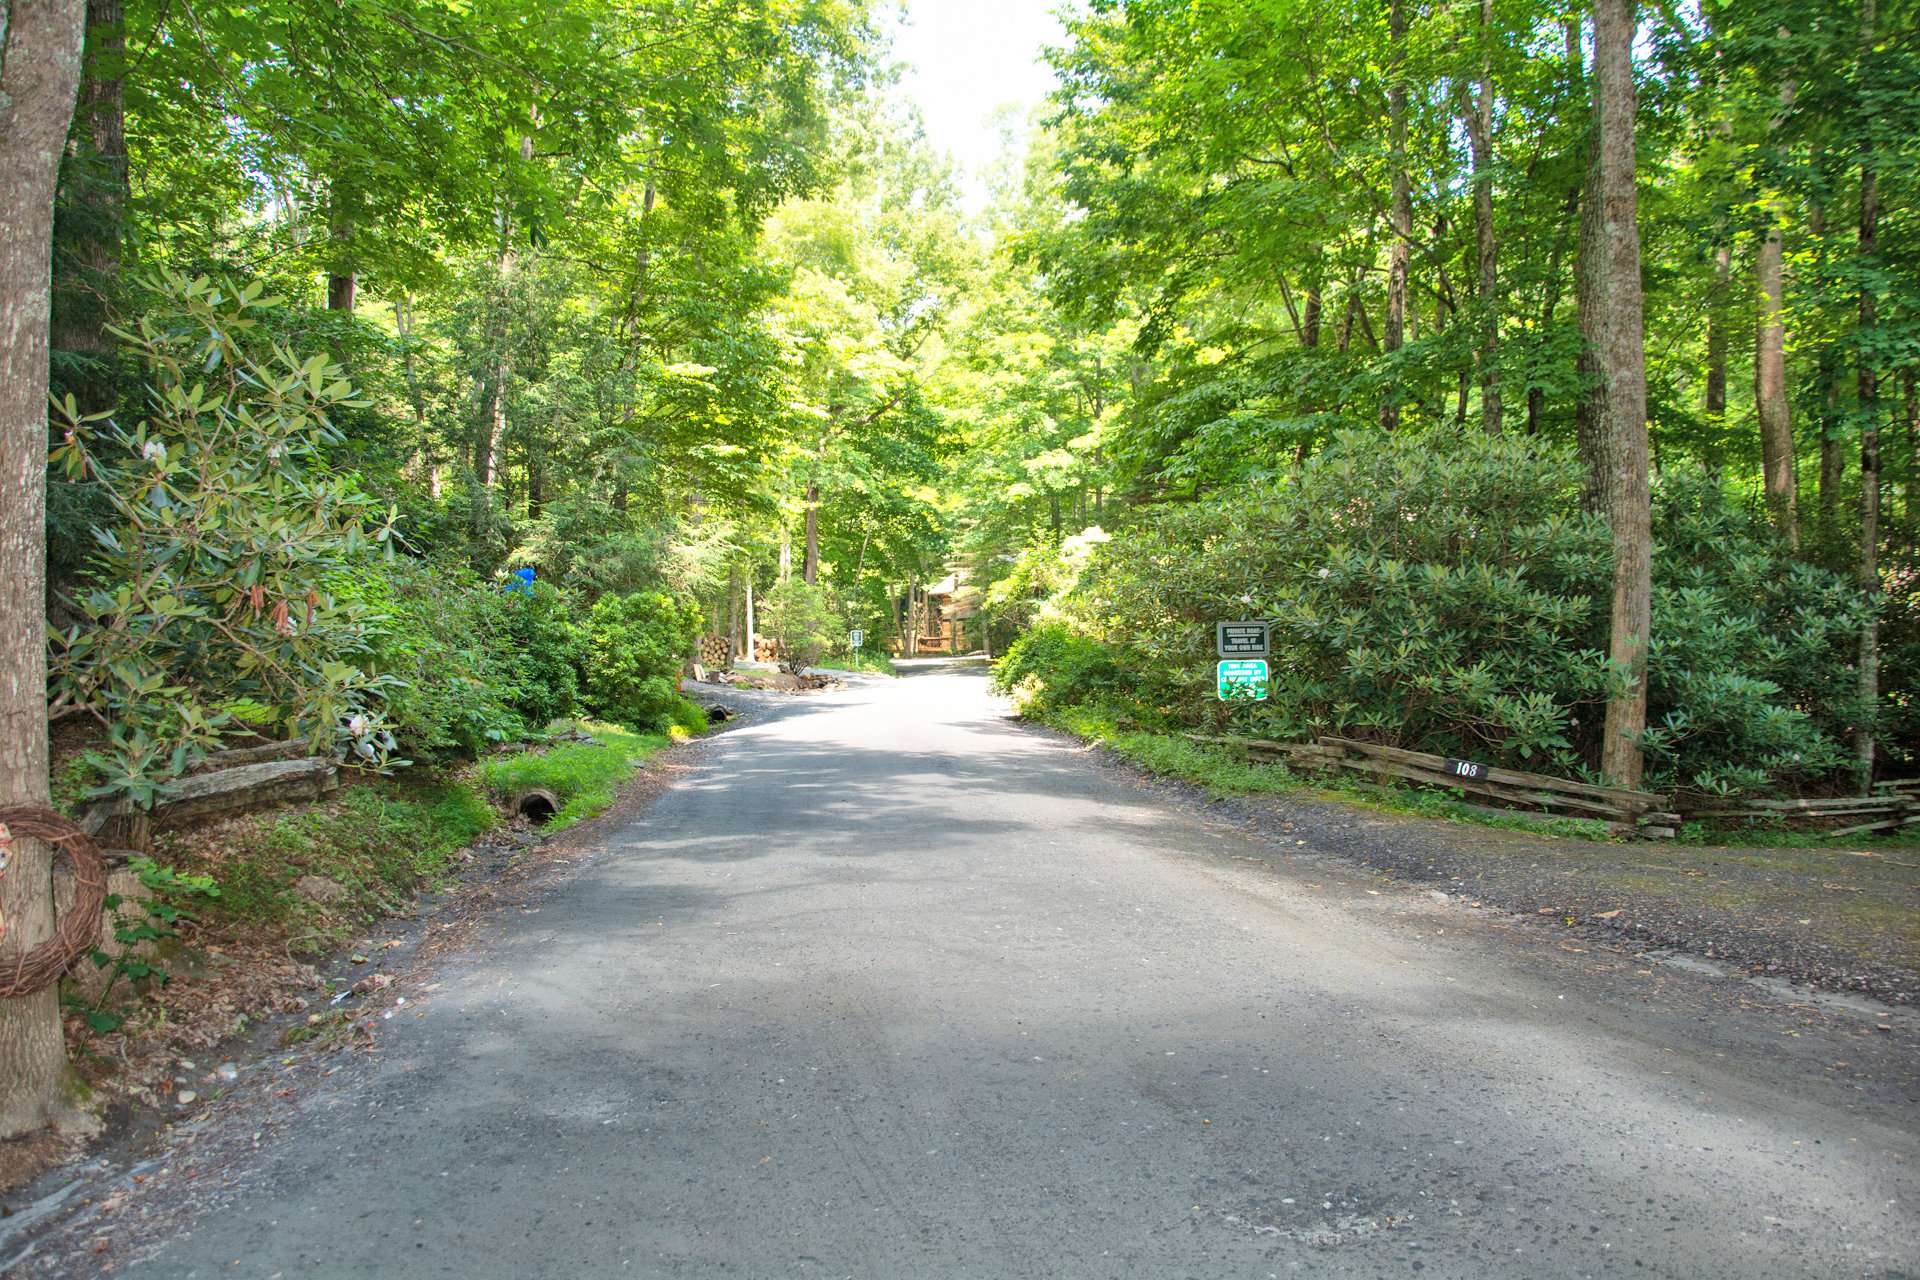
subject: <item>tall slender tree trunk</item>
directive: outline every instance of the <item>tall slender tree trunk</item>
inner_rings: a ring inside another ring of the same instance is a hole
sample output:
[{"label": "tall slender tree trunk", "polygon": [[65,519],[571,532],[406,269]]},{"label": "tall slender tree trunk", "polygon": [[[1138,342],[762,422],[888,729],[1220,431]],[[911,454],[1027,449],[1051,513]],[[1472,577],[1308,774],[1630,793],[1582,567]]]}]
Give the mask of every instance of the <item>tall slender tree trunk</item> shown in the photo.
[{"label": "tall slender tree trunk", "polygon": [[1903,509],[1907,525],[1906,537],[1909,554],[1914,549],[1917,530],[1916,523],[1915,490],[1920,479],[1920,378],[1911,366],[1903,373],[1903,389],[1906,460]]},{"label": "tall slender tree trunk", "polygon": [[393,304],[396,331],[402,349],[403,367],[416,434],[411,469],[426,481],[430,497],[437,501],[441,497],[442,482],[440,465],[432,457],[432,445],[429,422],[417,370],[410,299],[403,293],[395,297]]},{"label": "tall slender tree trunk", "polygon": [[1491,48],[1494,0],[1481,0],[1480,26],[1481,54],[1479,77],[1468,120],[1470,146],[1472,155],[1477,269],[1477,289],[1481,327],[1479,365],[1483,429],[1489,434],[1500,434],[1504,422],[1498,360],[1500,312],[1498,292],[1498,243],[1494,217],[1493,189]]},{"label": "tall slender tree trunk", "polygon": [[739,650],[739,629],[740,615],[739,598],[740,572],[737,564],[729,567],[729,573],[726,591],[726,615],[724,635],[730,656],[737,657]]},{"label": "tall slender tree trunk", "polygon": [[[1841,372],[1839,351],[1832,341],[1822,343],[1817,359],[1818,455],[1817,500],[1819,525],[1823,538],[1833,540],[1837,528],[1840,492],[1845,478],[1845,458],[1841,445]],[[1817,198],[1809,203],[1809,229],[1824,259],[1828,227],[1824,205]]]},{"label": "tall slender tree trunk", "polygon": [[755,600],[752,568],[749,564],[745,577],[744,624],[744,659],[749,662],[758,662]]},{"label": "tall slender tree trunk", "polygon": [[1760,311],[1756,327],[1754,391],[1760,433],[1765,496],[1776,526],[1791,548],[1799,545],[1794,451],[1785,359],[1785,287],[1783,241],[1776,202],[1767,203],[1768,224],[1759,240],[1755,269]]},{"label": "tall slender tree trunk", "polygon": [[[8,0],[0,33],[0,387],[0,559],[11,577],[0,597],[0,804],[45,805],[49,799],[46,677],[45,508],[52,235],[56,185],[80,82],[85,0]],[[57,1117],[65,1058],[57,990],[52,986],[27,996],[0,1000],[0,1139],[39,1129]],[[50,850],[40,841],[16,838],[0,886],[0,952],[11,955],[45,941],[54,927]]]},{"label": "tall slender tree trunk", "polygon": [[819,567],[819,540],[818,511],[820,496],[817,482],[809,481],[805,494],[803,569],[802,573],[803,581],[810,585],[817,583]]},{"label": "tall slender tree trunk", "polygon": [[1344,294],[1344,307],[1338,347],[1339,352],[1344,354],[1349,350],[1358,319],[1364,315],[1364,301],[1362,287],[1364,280],[1364,269],[1357,269]]},{"label": "tall slender tree trunk", "polygon": [[129,194],[123,86],[125,51],[122,0],[90,0],[86,7],[82,84],[58,184],[51,342],[54,349],[81,361],[84,372],[64,379],[84,414],[112,408],[113,384],[107,364],[114,346],[107,327],[120,280]]},{"label": "tall slender tree trunk", "polygon": [[1305,282],[1305,297],[1302,345],[1308,349],[1317,349],[1320,343],[1323,321],[1324,252],[1320,244],[1316,243],[1308,246],[1309,257],[1313,265]]},{"label": "tall slender tree trunk", "polygon": [[[1707,365],[1704,392],[1704,411],[1716,430],[1724,425],[1727,401],[1727,362],[1732,260],[1732,230],[1724,211],[1715,218],[1714,275],[1708,298],[1706,344]],[[1726,100],[1726,54],[1719,46],[1715,10],[1710,5],[1701,13],[1709,39],[1714,41],[1715,51],[1708,83],[1714,96],[1714,133],[1724,146],[1733,137],[1733,124]]]},{"label": "tall slender tree trunk", "polygon": [[355,224],[353,187],[350,182],[336,177],[329,183],[329,268],[326,306],[329,311],[351,314],[356,308],[358,280],[354,262],[353,237]]},{"label": "tall slender tree trunk", "polygon": [[[513,212],[502,198],[499,215],[500,240],[496,260],[496,300],[489,326],[491,365],[488,375],[485,407],[474,437],[472,525],[476,543],[483,539],[491,524],[492,492],[497,483],[497,467],[508,424],[507,406],[512,365],[507,351],[509,287],[517,265]],[[530,163],[534,152],[531,132],[521,134],[518,155],[523,164]]]},{"label": "tall slender tree trunk", "polygon": [[1841,439],[1841,367],[1838,352],[1830,342],[1823,347],[1818,359],[1819,400],[1821,415],[1818,485],[1820,527],[1825,537],[1832,538],[1838,526],[1840,494],[1845,482],[1846,461]]},{"label": "tall slender tree trunk", "polygon": [[[1566,196],[1564,207],[1564,222],[1556,232],[1549,258],[1548,270],[1536,332],[1540,343],[1545,343],[1555,321],[1562,290],[1562,265],[1569,233],[1578,234],[1582,196],[1581,184],[1576,183]],[[1527,401],[1527,429],[1530,434],[1537,435],[1544,429],[1545,393],[1535,380],[1530,379]]]},{"label": "tall slender tree trunk", "polygon": [[[1857,375],[1861,430],[1861,523],[1859,553],[1859,585],[1871,609],[1860,636],[1857,669],[1862,718],[1856,733],[1856,782],[1862,794],[1870,794],[1874,769],[1879,696],[1878,610],[1881,604],[1878,549],[1881,500],[1880,475],[1878,379],[1867,345],[1863,344]],[[1879,212],[1878,171],[1870,134],[1862,145],[1860,168],[1860,203],[1857,245],[1862,267],[1871,267],[1877,250],[1877,228]],[[1878,322],[1871,270],[1863,272],[1858,301],[1858,321],[1861,338],[1867,338]],[[1861,0],[1861,75],[1869,77],[1877,17],[1875,0]]]},{"label": "tall slender tree trunk", "polygon": [[1633,77],[1634,0],[1594,0],[1593,124],[1578,276],[1580,311],[1585,344],[1581,361],[1589,389],[1581,413],[1581,444],[1589,465],[1591,495],[1611,525],[1614,560],[1608,659],[1624,676],[1624,685],[1607,703],[1601,753],[1601,772],[1620,786],[1639,786],[1645,765],[1638,739],[1646,724],[1651,532],[1640,247],[1638,234],[1635,156],[1636,93]]},{"label": "tall slender tree trunk", "polygon": [[[1756,253],[1756,281],[1760,304],[1755,347],[1755,402],[1761,437],[1764,490],[1776,526],[1792,549],[1799,545],[1795,460],[1785,354],[1784,202],[1771,190],[1761,200],[1766,223]],[[1795,86],[1790,80],[1780,91],[1781,110],[1769,124],[1769,135],[1781,124],[1795,97]]]},{"label": "tall slender tree trunk", "polygon": [[1731,245],[1723,244],[1715,250],[1714,282],[1708,308],[1706,344],[1707,352],[1707,370],[1705,379],[1704,408],[1708,417],[1716,423],[1724,421],[1727,403],[1727,303],[1731,282]]},{"label": "tall slender tree trunk", "polygon": [[622,326],[626,337],[631,341],[639,336],[649,292],[651,259],[651,220],[657,197],[654,181],[650,176],[644,181],[640,225],[642,244],[635,257],[634,283],[628,298],[626,319]]},{"label": "tall slender tree trunk", "polygon": [[[1389,138],[1392,192],[1391,235],[1387,305],[1384,323],[1382,348],[1388,356],[1403,347],[1406,323],[1408,278],[1413,220],[1407,154],[1407,92],[1405,62],[1408,24],[1405,0],[1391,0],[1389,15]],[[1380,410],[1381,426],[1389,431],[1398,427],[1400,416],[1398,386],[1385,389]]]}]

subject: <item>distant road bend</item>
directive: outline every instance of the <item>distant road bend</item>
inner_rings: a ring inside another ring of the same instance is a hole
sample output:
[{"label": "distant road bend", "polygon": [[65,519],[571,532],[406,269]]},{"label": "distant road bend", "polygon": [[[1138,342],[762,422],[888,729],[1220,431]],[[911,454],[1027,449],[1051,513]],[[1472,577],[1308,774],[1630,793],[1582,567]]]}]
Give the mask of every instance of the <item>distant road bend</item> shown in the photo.
[{"label": "distant road bend", "polygon": [[1640,998],[1631,978],[1494,920],[1308,856],[1246,857],[1249,837],[1004,717],[977,674],[955,668],[790,700],[694,751],[696,768],[582,866],[437,971],[421,1017],[395,1019],[378,1052],[332,1076],[218,1206],[131,1270],[145,1277],[1171,1277],[1920,1276],[1920,1147],[1911,1092],[1864,1088],[1825,1069],[1839,1049],[1788,1036],[1783,1014],[1685,994]]}]

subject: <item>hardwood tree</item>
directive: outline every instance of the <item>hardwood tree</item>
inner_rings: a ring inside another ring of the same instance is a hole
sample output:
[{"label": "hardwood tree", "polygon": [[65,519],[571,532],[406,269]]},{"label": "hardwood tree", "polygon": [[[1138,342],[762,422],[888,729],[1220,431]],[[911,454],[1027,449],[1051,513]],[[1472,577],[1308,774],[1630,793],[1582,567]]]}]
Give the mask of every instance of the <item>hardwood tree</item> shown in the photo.
[{"label": "hardwood tree", "polygon": [[1611,526],[1614,562],[1607,651],[1618,682],[1607,702],[1600,759],[1601,772],[1620,786],[1638,787],[1645,764],[1639,738],[1646,728],[1648,644],[1651,626],[1651,513],[1640,239],[1638,229],[1635,139],[1637,100],[1631,55],[1636,26],[1635,0],[1596,0],[1593,9],[1593,123],[1578,272],[1580,321],[1586,345],[1582,361],[1590,386],[1582,407],[1582,443],[1589,469],[1592,498]]},{"label": "hardwood tree", "polygon": [[[45,492],[52,234],[56,184],[80,81],[85,0],[7,0],[0,8],[0,562],[9,566],[10,582],[0,597],[0,804],[46,805],[49,799],[45,619]],[[0,1139],[37,1129],[56,1117],[65,1060],[57,991],[52,988],[0,1002]],[[38,944],[54,930],[50,850],[41,842],[18,839],[0,855],[11,854],[0,878],[0,947],[12,952]]]}]

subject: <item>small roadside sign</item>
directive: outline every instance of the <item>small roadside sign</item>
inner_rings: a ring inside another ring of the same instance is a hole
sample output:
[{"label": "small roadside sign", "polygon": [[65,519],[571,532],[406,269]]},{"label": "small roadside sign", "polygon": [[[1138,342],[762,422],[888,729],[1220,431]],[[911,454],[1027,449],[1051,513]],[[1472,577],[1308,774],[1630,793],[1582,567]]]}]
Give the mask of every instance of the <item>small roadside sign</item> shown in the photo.
[{"label": "small roadside sign", "polygon": [[1229,702],[1264,701],[1269,697],[1269,668],[1266,660],[1223,660],[1217,664],[1217,693],[1220,700]]},{"label": "small roadside sign", "polygon": [[849,645],[851,649],[858,650],[863,647],[864,637],[864,633],[863,629],[852,629],[849,635]]},{"label": "small roadside sign", "polygon": [[1223,659],[1246,658],[1265,658],[1270,656],[1269,622],[1263,621],[1222,621],[1216,623],[1216,639],[1217,655]]},{"label": "small roadside sign", "polygon": [[1478,781],[1487,779],[1488,767],[1482,763],[1456,759],[1449,759],[1445,761],[1445,771],[1453,776],[1461,779]]}]

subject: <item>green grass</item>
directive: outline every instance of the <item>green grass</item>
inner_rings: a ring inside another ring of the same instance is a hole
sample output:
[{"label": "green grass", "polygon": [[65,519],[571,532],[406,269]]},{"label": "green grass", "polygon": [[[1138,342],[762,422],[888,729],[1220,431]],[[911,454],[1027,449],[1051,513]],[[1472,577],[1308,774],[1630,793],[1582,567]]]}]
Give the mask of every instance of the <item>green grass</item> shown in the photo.
[{"label": "green grass", "polygon": [[1094,706],[1028,711],[1028,716],[1108,749],[1155,774],[1183,780],[1219,796],[1316,793],[1387,812],[1577,839],[1604,840],[1613,839],[1603,821],[1557,817],[1543,823],[1518,814],[1508,817],[1472,809],[1451,793],[1428,788],[1386,786],[1343,777],[1302,777],[1281,764],[1252,761],[1236,749],[1196,743],[1178,734],[1125,728],[1115,711]]},{"label": "green grass", "polygon": [[[162,861],[185,872],[211,874],[220,888],[219,898],[194,906],[195,914],[246,924],[279,926],[295,933],[316,915],[325,917],[321,929],[296,935],[303,951],[320,948],[349,923],[402,909],[412,894],[441,880],[453,855],[495,825],[499,817],[493,802],[528,786],[554,791],[563,805],[547,829],[561,829],[604,810],[637,765],[687,733],[677,727],[666,734],[637,734],[603,724],[583,725],[597,743],[573,742],[487,761],[466,778],[408,770],[397,777],[350,785],[326,803],[227,828],[212,843],[186,831],[163,836]],[[343,900],[318,909],[294,890],[305,875],[324,877],[347,890]]]},{"label": "green grass", "polygon": [[823,669],[864,672],[896,677],[898,673],[889,657],[883,653],[863,649],[856,652],[837,655],[824,659],[820,665]]},{"label": "green grass", "polygon": [[1151,772],[1200,786],[1217,795],[1273,794],[1299,791],[1304,785],[1300,778],[1281,765],[1250,762],[1232,750],[1192,742],[1183,736],[1124,728],[1110,711],[1086,706],[1041,712],[1034,718],[1108,749]]},{"label": "green grass", "polygon": [[603,811],[612,801],[620,784],[630,777],[637,766],[675,740],[669,734],[639,734],[598,723],[581,726],[599,741],[595,743],[571,743],[488,761],[479,770],[480,779],[490,793],[503,801],[528,788],[549,789],[562,805],[545,829],[558,831]]}]

